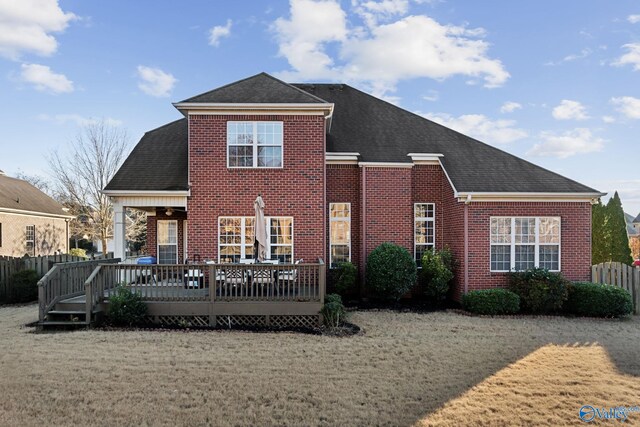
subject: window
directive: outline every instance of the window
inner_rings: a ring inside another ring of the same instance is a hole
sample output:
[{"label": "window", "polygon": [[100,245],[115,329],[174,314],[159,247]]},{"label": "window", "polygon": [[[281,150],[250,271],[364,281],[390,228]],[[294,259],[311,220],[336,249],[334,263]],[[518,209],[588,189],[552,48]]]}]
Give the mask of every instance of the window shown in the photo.
[{"label": "window", "polygon": [[350,252],[351,254],[350,216],[351,208],[351,203],[330,203],[329,207],[330,213],[330,268],[336,268],[342,262],[351,262]]},{"label": "window", "polygon": [[[254,227],[255,221],[254,217],[219,217],[219,263],[236,263],[243,259],[252,259],[254,255]],[[291,263],[293,258],[293,217],[267,217],[267,251],[266,258],[271,259],[277,259],[282,263]]]},{"label": "window", "polygon": [[238,122],[228,121],[227,128],[228,167],[233,168],[237,167],[254,168],[282,168],[283,122]]},{"label": "window", "polygon": [[499,271],[522,270],[538,267],[554,271],[560,271],[560,217],[492,217],[490,227],[491,238],[490,243],[490,271]]},{"label": "window", "polygon": [[30,256],[35,256],[35,225],[28,225],[26,226],[25,235],[25,239],[26,253]]},{"label": "window", "polygon": [[157,244],[158,264],[178,264],[178,232],[177,234],[178,226],[176,220],[157,220]]},{"label": "window", "polygon": [[2,223],[0,223],[0,247],[2,247]]},{"label": "window", "polygon": [[435,246],[435,230],[434,226],[435,216],[435,205],[432,203],[416,203],[414,206],[414,256],[417,264],[421,267],[421,260],[424,254],[428,250],[432,250]]}]

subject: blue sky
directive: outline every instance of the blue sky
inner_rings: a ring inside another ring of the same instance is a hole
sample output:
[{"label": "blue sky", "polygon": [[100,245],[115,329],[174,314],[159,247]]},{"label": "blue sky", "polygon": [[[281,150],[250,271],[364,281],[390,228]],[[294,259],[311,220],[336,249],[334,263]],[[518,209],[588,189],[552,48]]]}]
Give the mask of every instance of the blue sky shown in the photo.
[{"label": "blue sky", "polygon": [[0,0],[0,95],[3,101],[0,168],[9,173],[46,174],[47,154],[56,149],[64,150],[88,121],[103,119],[127,129],[133,145],[144,132],[181,117],[170,103],[263,71],[289,81],[345,82],[512,153],[605,192],[619,191],[626,211],[636,215],[640,210],[640,3],[632,1],[577,0],[524,2],[520,1],[386,0],[315,1],[311,0],[214,2],[56,0]]}]

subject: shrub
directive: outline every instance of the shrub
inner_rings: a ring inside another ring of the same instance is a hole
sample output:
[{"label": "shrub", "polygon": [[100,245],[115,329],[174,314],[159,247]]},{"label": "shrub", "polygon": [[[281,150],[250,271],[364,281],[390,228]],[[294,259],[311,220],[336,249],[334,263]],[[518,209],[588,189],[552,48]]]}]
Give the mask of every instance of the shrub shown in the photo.
[{"label": "shrub", "polygon": [[498,289],[477,290],[471,291],[464,296],[462,301],[464,309],[474,313],[489,315],[512,314],[517,313],[520,308],[520,297],[516,294],[505,289]]},{"label": "shrub", "polygon": [[392,243],[383,243],[373,250],[370,254],[367,260],[366,273],[366,282],[367,286],[376,297],[387,300],[397,301],[415,285],[417,278],[417,270],[415,261],[409,252],[404,248]]},{"label": "shrub", "polygon": [[450,250],[446,249],[441,251],[427,251],[424,255],[421,261],[422,265],[421,276],[425,291],[426,296],[433,299],[438,303],[445,299],[449,289],[449,285],[454,276],[452,269],[453,263],[453,257]]},{"label": "shrub", "polygon": [[119,286],[116,290],[114,295],[109,296],[109,304],[108,315],[109,319],[114,325],[123,326],[132,326],[142,323],[143,319],[147,312],[147,305],[143,302],[141,294],[133,292],[123,286]]},{"label": "shrub", "polygon": [[86,251],[86,249],[78,248],[73,248],[69,250],[69,255],[75,256],[78,257],[87,258]]},{"label": "shrub", "polygon": [[325,326],[330,327],[338,327],[346,320],[347,314],[340,295],[336,294],[329,294],[325,296],[325,302],[321,310],[321,312]]},{"label": "shrub", "polygon": [[625,289],[609,285],[584,282],[570,284],[568,300],[563,304],[563,310],[568,313],[580,316],[603,317],[618,317],[630,315],[633,310],[633,304],[631,295]]},{"label": "shrub", "polygon": [[514,272],[509,274],[509,289],[513,292],[519,295],[522,309],[532,313],[546,313],[560,310],[568,295],[568,288],[571,283],[559,273],[550,272],[545,269],[536,268],[520,272]]},{"label": "shrub", "polygon": [[12,303],[25,303],[34,301],[38,299],[38,291],[37,282],[39,281],[40,277],[36,271],[28,269],[14,273],[9,280],[9,288],[7,302]]},{"label": "shrub", "polygon": [[341,262],[338,266],[334,274],[335,274],[334,279],[335,277],[334,287],[335,291],[341,295],[345,295],[354,289],[357,277],[357,268],[350,262]]}]

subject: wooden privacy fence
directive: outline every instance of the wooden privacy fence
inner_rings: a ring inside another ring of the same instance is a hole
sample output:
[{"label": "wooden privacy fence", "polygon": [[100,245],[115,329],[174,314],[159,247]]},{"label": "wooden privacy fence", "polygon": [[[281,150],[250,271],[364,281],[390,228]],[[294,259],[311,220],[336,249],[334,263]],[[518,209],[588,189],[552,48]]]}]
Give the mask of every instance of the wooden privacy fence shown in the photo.
[{"label": "wooden privacy fence", "polygon": [[631,294],[634,304],[634,314],[640,314],[640,267],[634,267],[618,262],[606,262],[592,266],[592,281],[595,283],[601,283],[619,287],[626,289]]}]

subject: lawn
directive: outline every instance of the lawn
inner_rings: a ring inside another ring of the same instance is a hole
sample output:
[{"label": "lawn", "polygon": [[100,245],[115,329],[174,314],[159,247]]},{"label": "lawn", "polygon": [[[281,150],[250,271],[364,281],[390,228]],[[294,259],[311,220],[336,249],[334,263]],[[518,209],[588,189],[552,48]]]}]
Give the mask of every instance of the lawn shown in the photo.
[{"label": "lawn", "polygon": [[[354,313],[352,319],[364,329],[363,335],[345,338],[286,333],[143,331],[80,331],[60,333],[35,333],[22,325],[37,318],[36,305],[0,308],[0,425],[352,425],[525,425],[530,424],[579,425],[578,410],[584,404],[603,406],[640,406],[640,318],[622,321],[550,318],[500,319],[466,317],[452,313],[400,313],[387,311]],[[640,424],[640,413],[629,415],[628,425]]]}]

